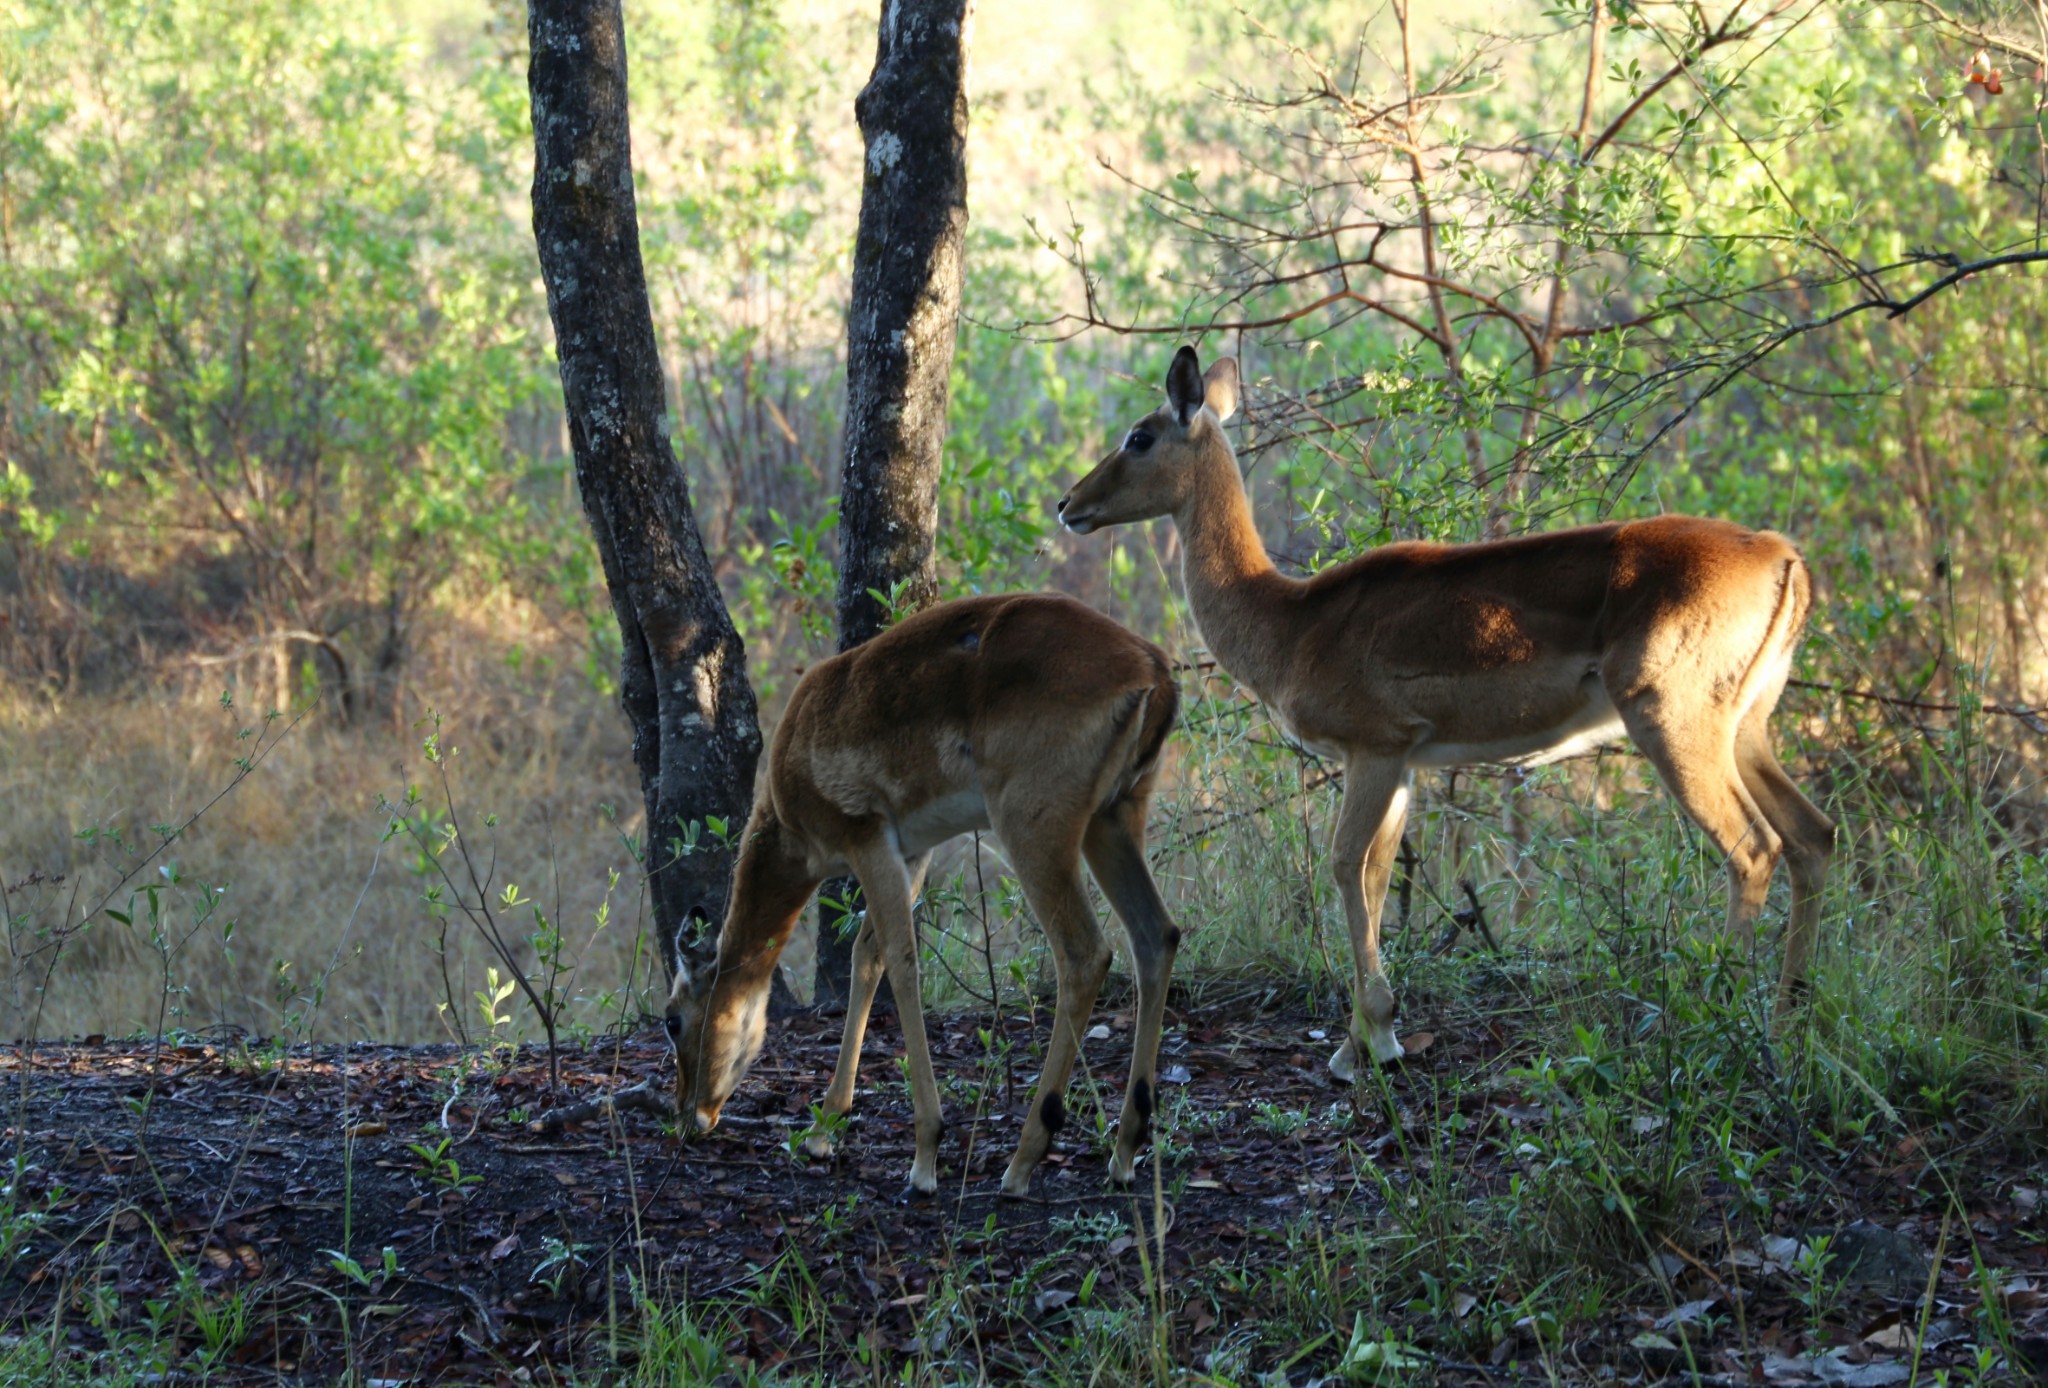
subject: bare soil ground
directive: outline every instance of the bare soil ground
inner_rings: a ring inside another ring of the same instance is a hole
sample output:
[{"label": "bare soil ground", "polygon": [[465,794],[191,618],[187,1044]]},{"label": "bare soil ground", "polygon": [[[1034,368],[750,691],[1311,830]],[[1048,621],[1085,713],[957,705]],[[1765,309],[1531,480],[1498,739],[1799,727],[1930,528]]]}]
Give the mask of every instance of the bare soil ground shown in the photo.
[{"label": "bare soil ground", "polygon": [[[784,1272],[813,1279],[829,1324],[792,1325],[773,1297],[753,1297],[725,1319],[728,1352],[788,1371],[870,1379],[893,1358],[934,1351],[917,1341],[935,1288],[970,1285],[980,1372],[998,1381],[1031,1375],[1061,1323],[1089,1304],[1145,1305],[1144,1240],[1153,1233],[1149,1161],[1136,1198],[1107,1188],[1086,1130],[1097,1107],[1077,1085],[1073,1120],[1024,1201],[996,1195],[1028,1092],[1030,1019],[1007,1020],[1016,1053],[1013,1095],[986,1056],[983,1018],[934,1019],[933,1044],[950,1100],[939,1196],[909,1197],[910,1117],[888,1018],[871,1030],[856,1118],[835,1160],[797,1160],[787,1148],[830,1073],[838,1021],[803,1013],[782,1021],[716,1134],[681,1145],[654,1114],[631,1112],[541,1136],[524,1121],[549,1106],[544,1058],[530,1048],[493,1068],[452,1047],[319,1047],[272,1058],[238,1041],[19,1045],[0,1064],[20,1172],[12,1208],[45,1212],[21,1237],[0,1284],[5,1334],[52,1336],[82,1355],[103,1351],[179,1295],[246,1292],[250,1327],[207,1382],[327,1382],[347,1366],[369,1380],[540,1382],[631,1359],[632,1281],[694,1303],[728,1302]],[[1710,1187],[1691,1240],[1625,1280],[1635,1290],[1543,1346],[1538,1326],[1510,1327],[1490,1352],[1439,1333],[1466,1315],[1381,1306],[1439,1381],[1573,1380],[1888,1384],[1977,1361],[1989,1284],[2008,1326],[2001,1373],[2026,1373],[2048,1278],[2039,1190],[1991,1157],[1967,1169],[1929,1164],[1928,1145],[1910,1138],[1832,1172],[1836,1225],[1861,1219],[1888,1236],[1822,1319],[1796,1301],[1797,1275],[1771,1265],[1772,1239],[1802,1238],[1822,1209],[1744,1227]],[[1425,1177],[1447,1147],[1414,1138],[1465,1121],[1450,1151],[1475,1195],[1504,1191],[1527,1159],[1517,1135],[1545,1117],[1504,1085],[1436,1083],[1456,1073],[1501,1075],[1515,1041],[1494,1021],[1411,1027],[1412,1054],[1387,1095],[1361,1098],[1346,1132],[1321,1116],[1352,1098],[1327,1076],[1325,1025],[1255,989],[1235,1000],[1175,1001],[1161,1076],[1183,1113],[1218,1114],[1218,1130],[1166,1165],[1166,1276],[1174,1360],[1191,1366],[1275,1312],[1269,1278],[1315,1246],[1356,1257],[1345,1231],[1385,1221],[1384,1193]],[[669,1074],[664,1044],[647,1034],[568,1050],[562,1070],[568,1098]],[[1128,1018],[1111,1010],[1086,1059],[1110,1113],[1127,1055]],[[1331,1370],[1349,1328],[1287,1372],[1297,1386]],[[1319,1115],[1290,1134],[1257,1120],[1261,1104]],[[446,1139],[439,1169],[411,1147]],[[330,1250],[346,1250],[364,1274],[354,1278]],[[547,1256],[580,1245],[580,1264]]]}]

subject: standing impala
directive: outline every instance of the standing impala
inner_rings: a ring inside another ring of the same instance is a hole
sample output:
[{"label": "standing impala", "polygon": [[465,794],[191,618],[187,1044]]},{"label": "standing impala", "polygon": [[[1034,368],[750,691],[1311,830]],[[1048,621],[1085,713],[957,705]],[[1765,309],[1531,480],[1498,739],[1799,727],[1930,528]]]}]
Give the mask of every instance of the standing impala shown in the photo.
[{"label": "standing impala", "polygon": [[850,872],[860,881],[867,917],[857,937],[842,1047],[824,1107],[832,1115],[850,1111],[869,1011],[885,966],[905,1036],[916,1122],[912,1188],[935,1191],[941,1116],[921,1011],[913,909],[931,850],[956,835],[987,828],[997,833],[1052,947],[1058,993],[1050,1047],[1003,1190],[1021,1195],[1065,1117],[1063,1094],[1111,955],[1078,872],[1083,855],[1128,934],[1140,1004],[1112,1178],[1128,1183],[1153,1110],[1154,1072],[1167,984],[1179,937],[1145,864],[1145,818],[1179,697],[1165,652],[1079,602],[1055,594],[1012,594],[956,600],[933,607],[814,667],[799,682],[775,735],[767,775],[740,847],[731,901],[712,959],[692,968],[680,959],[665,1021],[677,1053],[677,1114],[707,1132],[763,1045],[771,975],[800,913],[822,880]]},{"label": "standing impala", "polygon": [[1300,582],[1277,573],[1257,534],[1233,448],[1221,426],[1237,407],[1237,362],[1220,358],[1204,373],[1192,348],[1181,347],[1167,374],[1165,407],[1136,422],[1120,445],[1058,503],[1062,522],[1075,533],[1170,515],[1182,537],[1186,593],[1204,640],[1220,665],[1254,692],[1293,741],[1343,764],[1346,790],[1333,837],[1333,864],[1354,952],[1351,1034],[1330,1063],[1339,1078],[1355,1077],[1361,1049],[1382,1064],[1401,1055],[1378,944],[1382,910],[1416,768],[1478,763],[1534,766],[1628,732],[1681,805],[1727,857],[1730,882],[1728,929],[1749,942],[1779,856],[1789,858],[1793,894],[1777,1008],[1786,1011],[1803,976],[1835,827],[1791,782],[1772,753],[1767,723],[1787,678],[1812,598],[1807,566],[1785,538],[1712,519],[1666,516],[1470,545],[1392,543]]}]

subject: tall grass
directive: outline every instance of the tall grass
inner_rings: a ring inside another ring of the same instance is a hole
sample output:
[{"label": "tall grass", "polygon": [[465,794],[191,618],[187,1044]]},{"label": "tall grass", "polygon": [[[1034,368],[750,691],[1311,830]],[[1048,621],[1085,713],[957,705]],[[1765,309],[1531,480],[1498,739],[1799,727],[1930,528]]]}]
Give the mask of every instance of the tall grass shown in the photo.
[{"label": "tall grass", "polygon": [[[433,881],[410,837],[391,822],[410,785],[425,797],[415,813],[444,825],[450,809],[421,747],[436,713],[457,812],[497,889],[514,884],[560,924],[590,994],[571,1022],[598,1023],[595,993],[646,986],[632,971],[640,909],[630,839],[640,832],[641,804],[625,722],[589,684],[530,642],[523,669],[506,664],[499,644],[478,630],[436,644],[444,659],[415,676],[406,712],[370,726],[348,727],[317,701],[278,712],[197,683],[182,691],[15,701],[0,717],[0,868],[9,930],[0,1026],[12,1035],[128,1034],[168,1026],[278,1034],[322,992],[309,1039],[438,1040],[478,1025],[475,996],[494,960],[458,915],[444,924],[423,898]],[[130,920],[83,913],[112,893],[105,906]],[[204,812],[166,844],[165,832]],[[152,892],[161,938],[151,936]]]}]

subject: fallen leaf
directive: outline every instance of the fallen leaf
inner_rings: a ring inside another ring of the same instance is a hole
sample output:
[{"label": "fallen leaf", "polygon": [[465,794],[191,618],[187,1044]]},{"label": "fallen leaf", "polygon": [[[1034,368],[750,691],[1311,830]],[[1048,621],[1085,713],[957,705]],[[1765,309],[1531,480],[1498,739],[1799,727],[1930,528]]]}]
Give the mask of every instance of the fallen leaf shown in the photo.
[{"label": "fallen leaf", "polygon": [[499,1261],[511,1255],[520,1245],[520,1236],[516,1231],[503,1237],[491,1248],[489,1256],[492,1261]]},{"label": "fallen leaf", "polygon": [[1773,1354],[1766,1359],[1764,1369],[1765,1376],[1777,1382],[1816,1380],[1837,1388],[1887,1388],[1891,1385],[1906,1382],[1911,1375],[1907,1365],[1894,1361],[1877,1360],[1862,1364],[1852,1363],[1844,1357],[1845,1351],[1839,1347],[1819,1355],[1803,1355],[1792,1359]]},{"label": "fallen leaf", "polygon": [[1087,1031],[1085,1039],[1093,1041],[1109,1040],[1111,1036],[1111,1029],[1106,1024],[1098,1024]]},{"label": "fallen leaf", "polygon": [[1968,1338],[1969,1327],[1966,1322],[1956,1317],[1942,1316],[1927,1326],[1923,1335],[1923,1349],[1932,1350]]},{"label": "fallen leaf", "polygon": [[1895,1361],[1876,1360],[1863,1364],[1852,1364],[1832,1353],[1814,1360],[1818,1376],[1822,1382],[1846,1388],[1886,1388],[1890,1385],[1907,1382],[1911,1375],[1909,1366]]},{"label": "fallen leaf", "polygon": [[1669,1329],[1677,1325],[1694,1322],[1698,1320],[1720,1302],[1721,1298],[1715,1295],[1681,1304],[1655,1322],[1656,1329]]},{"label": "fallen leaf", "polygon": [[1688,1264],[1676,1255],[1665,1253],[1653,1254],[1650,1264],[1646,1265],[1645,1271],[1669,1281],[1675,1280],[1683,1274]]},{"label": "fallen leaf", "polygon": [[1192,1074],[1185,1065],[1174,1064],[1168,1066],[1158,1074],[1160,1082],[1168,1084],[1185,1085],[1192,1082]]},{"label": "fallen leaf", "polygon": [[364,1120],[348,1126],[344,1130],[344,1136],[351,1138],[364,1138],[382,1135],[388,1131],[388,1124],[380,1120]]},{"label": "fallen leaf", "polygon": [[216,1246],[210,1245],[204,1249],[205,1258],[217,1268],[225,1270],[235,1266],[235,1260],[233,1256],[227,1249]]},{"label": "fallen leaf", "polygon": [[1411,1056],[1422,1054],[1432,1046],[1436,1038],[1434,1032],[1419,1032],[1404,1038],[1401,1043],[1404,1055]]},{"label": "fallen leaf", "polygon": [[1039,1292],[1034,1299],[1035,1309],[1040,1316],[1068,1305],[1076,1299],[1076,1293],[1070,1290],[1052,1289]]},{"label": "fallen leaf", "polygon": [[1783,1236],[1768,1236],[1762,1240],[1762,1247],[1765,1258],[1764,1271],[1790,1271],[1807,1251],[1806,1246],[1797,1239]]}]

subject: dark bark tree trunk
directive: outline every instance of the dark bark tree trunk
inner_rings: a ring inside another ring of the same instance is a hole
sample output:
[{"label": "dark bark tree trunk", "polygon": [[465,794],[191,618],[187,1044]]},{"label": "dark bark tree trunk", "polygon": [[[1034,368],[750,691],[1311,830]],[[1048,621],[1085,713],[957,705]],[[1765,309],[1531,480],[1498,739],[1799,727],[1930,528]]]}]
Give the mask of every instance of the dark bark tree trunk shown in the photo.
[{"label": "dark bark tree trunk", "polygon": [[[854,104],[866,151],[848,319],[848,394],[839,524],[840,571],[837,604],[840,650],[859,645],[882,629],[891,607],[904,614],[932,603],[937,591],[934,557],[937,491],[961,296],[966,207],[967,72],[973,0],[884,0],[874,72]],[[827,907],[818,950],[819,997],[844,1000],[851,946]],[[825,897],[849,901],[856,889],[850,880],[827,885]]]},{"label": "dark bark tree trunk", "polygon": [[[736,841],[748,814],[761,738],[741,644],[718,590],[694,519],[686,477],[672,450],[665,388],[639,248],[627,111],[627,64],[620,0],[531,0],[529,87],[536,152],[532,197],[535,235],[555,333],[571,441],[583,503],[596,538],[622,638],[621,701],[631,725],[647,817],[644,851],[657,929],[671,968],[677,933],[691,919],[721,920],[731,875],[731,856],[709,833],[708,820],[721,818]],[[680,851],[691,824],[702,826],[694,851]]]}]

